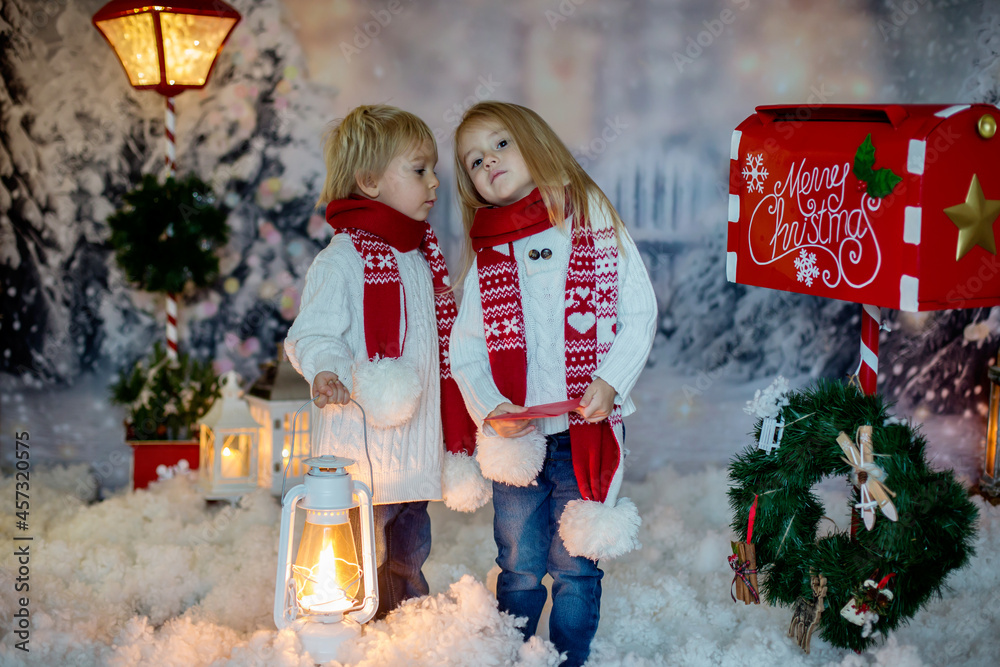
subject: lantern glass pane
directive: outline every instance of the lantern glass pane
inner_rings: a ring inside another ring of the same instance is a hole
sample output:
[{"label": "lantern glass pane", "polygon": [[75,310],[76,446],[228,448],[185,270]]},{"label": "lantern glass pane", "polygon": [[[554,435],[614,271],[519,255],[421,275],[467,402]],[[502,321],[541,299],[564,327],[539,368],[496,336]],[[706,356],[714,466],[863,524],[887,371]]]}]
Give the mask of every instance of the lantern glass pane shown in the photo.
[{"label": "lantern glass pane", "polygon": [[362,576],[350,521],[335,525],[314,524],[306,520],[293,568],[297,601],[304,610],[315,612],[342,612],[358,605],[357,597],[362,589]]},{"label": "lantern glass pane", "polygon": [[231,18],[161,12],[160,16],[162,32],[166,77],[169,84],[173,85],[204,86],[213,63],[223,42],[237,19]]},{"label": "lantern glass pane", "polygon": [[214,432],[208,427],[203,424],[200,428],[201,441],[200,444],[200,469],[207,474],[211,473],[214,460],[215,449],[214,448]]},{"label": "lantern glass pane", "polygon": [[132,86],[153,86],[160,83],[160,71],[152,13],[140,13],[97,22],[97,26],[109,41],[126,71]]},{"label": "lantern glass pane", "polygon": [[985,474],[996,480],[999,472],[997,469],[997,451],[1000,445],[997,440],[998,434],[998,420],[1000,420],[1000,387],[996,384],[991,384],[990,402],[988,420],[988,430],[986,442],[986,448],[984,470]]},{"label": "lantern glass pane", "polygon": [[250,451],[250,437],[246,434],[227,434],[221,452],[221,475],[223,479],[242,478],[249,476]]}]

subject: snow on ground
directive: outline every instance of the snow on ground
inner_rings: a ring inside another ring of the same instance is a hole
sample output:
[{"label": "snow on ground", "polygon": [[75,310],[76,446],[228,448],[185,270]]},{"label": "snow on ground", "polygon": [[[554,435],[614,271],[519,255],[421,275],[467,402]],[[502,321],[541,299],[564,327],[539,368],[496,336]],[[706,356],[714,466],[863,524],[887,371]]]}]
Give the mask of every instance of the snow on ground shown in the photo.
[{"label": "snow on ground", "polygon": [[[636,502],[642,515],[641,550],[602,564],[605,571],[601,621],[590,664],[614,666],[691,665],[875,666],[995,665],[1000,646],[1000,509],[973,498],[981,514],[977,554],[969,566],[948,577],[949,589],[879,647],[862,655],[836,649],[814,636],[811,655],[804,655],[786,635],[790,610],[732,603],[729,594],[731,573],[726,562],[730,532],[725,464],[730,454],[746,444],[752,423],[741,407],[763,383],[736,385],[722,378],[651,369],[635,392],[641,411],[627,421],[632,460],[624,492]],[[87,464],[49,469],[39,463],[31,476],[30,654],[16,650],[9,629],[18,606],[15,591],[16,562],[8,548],[0,564],[0,665],[220,666],[313,664],[293,633],[276,631],[271,620],[280,508],[276,499],[263,490],[244,498],[239,506],[205,503],[191,479],[177,478],[137,493],[118,491],[102,502],[87,504],[81,481],[89,476]],[[557,665],[558,657],[543,635],[524,645],[515,629],[517,621],[495,610],[492,515],[489,505],[472,515],[456,514],[437,504],[432,506],[434,548],[425,569],[432,595],[409,602],[383,622],[369,624],[361,638],[346,647],[345,664],[369,667],[409,665]],[[955,466],[961,480],[975,478],[981,426],[958,418],[927,417],[924,426],[932,459],[940,466]],[[819,487],[831,517],[846,529],[846,484],[830,479]],[[0,497],[14,499],[15,479],[0,479]],[[13,519],[0,525],[0,538],[12,545]]]}]

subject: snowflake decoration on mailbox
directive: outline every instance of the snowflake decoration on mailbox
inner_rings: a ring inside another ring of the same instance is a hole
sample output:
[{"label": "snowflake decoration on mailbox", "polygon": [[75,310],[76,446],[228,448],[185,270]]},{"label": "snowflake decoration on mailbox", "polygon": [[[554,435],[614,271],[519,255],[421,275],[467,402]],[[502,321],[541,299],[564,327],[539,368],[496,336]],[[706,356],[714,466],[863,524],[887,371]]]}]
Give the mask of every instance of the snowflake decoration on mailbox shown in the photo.
[{"label": "snowflake decoration on mailbox", "polygon": [[997,222],[1000,212],[1000,138],[995,138],[997,107],[985,104],[965,105],[822,105],[813,107],[761,106],[734,131],[732,140],[727,265],[729,281],[914,312],[1000,305],[1000,273],[995,271]]},{"label": "snowflake decoration on mailbox", "polygon": [[748,154],[746,158],[746,165],[743,170],[742,174],[747,184],[747,187],[750,192],[755,192],[762,193],[768,175],[768,171],[763,165],[764,155],[759,153],[757,154]]}]

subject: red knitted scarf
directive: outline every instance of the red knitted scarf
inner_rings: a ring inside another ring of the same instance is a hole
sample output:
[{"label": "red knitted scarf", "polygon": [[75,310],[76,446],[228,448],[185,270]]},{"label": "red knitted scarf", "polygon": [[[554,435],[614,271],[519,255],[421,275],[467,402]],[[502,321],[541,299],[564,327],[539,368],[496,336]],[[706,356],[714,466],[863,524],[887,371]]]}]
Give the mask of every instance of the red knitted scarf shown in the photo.
[{"label": "red knitted scarf", "polygon": [[337,233],[347,233],[364,263],[364,297],[363,312],[367,353],[369,360],[378,357],[399,358],[406,340],[400,340],[400,321],[404,315],[405,301],[398,268],[392,249],[404,253],[419,249],[429,264],[432,275],[438,334],[441,392],[441,407],[445,445],[450,453],[464,452],[471,455],[474,449],[476,426],[469,416],[450,368],[450,334],[458,312],[455,297],[451,290],[447,267],[435,234],[429,223],[412,219],[382,203],[357,196],[331,201],[326,208],[326,219]]},{"label": "red knitted scarf", "polygon": [[[509,206],[479,209],[470,233],[473,247],[477,252],[477,266],[487,348],[493,377],[499,391],[514,404],[523,405],[526,394],[527,372],[525,330],[518,267],[512,243],[551,227],[542,199],[537,189],[523,199]],[[565,290],[565,361],[568,398],[581,398],[593,379],[593,373],[610,348],[614,337],[618,298],[617,269],[618,252],[613,228],[594,230],[583,220],[574,219],[572,244]],[[569,415],[572,456],[575,473],[582,498],[604,502],[621,460],[620,447],[613,428],[621,424],[621,410],[617,405],[608,419],[592,425],[575,412]]]}]

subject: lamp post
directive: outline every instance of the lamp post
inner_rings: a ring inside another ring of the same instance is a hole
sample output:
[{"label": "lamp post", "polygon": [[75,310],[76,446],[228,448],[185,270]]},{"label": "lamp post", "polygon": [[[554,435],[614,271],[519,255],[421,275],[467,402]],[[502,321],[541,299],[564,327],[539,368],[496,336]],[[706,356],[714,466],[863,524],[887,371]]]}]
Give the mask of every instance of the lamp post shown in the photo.
[{"label": "lamp post", "polygon": [[996,496],[1000,495],[1000,438],[1000,396],[1000,367],[992,366],[988,370],[991,387],[989,404],[988,421],[983,473],[980,483],[980,489],[984,495]]},{"label": "lamp post", "polygon": [[[174,96],[187,89],[204,87],[222,48],[241,16],[236,10],[221,0],[178,0],[160,5],[145,4],[140,0],[111,0],[92,17],[92,22],[109,43],[123,67],[132,86],[140,90],[151,89],[166,97],[166,115],[165,124],[167,177],[172,176],[176,168]],[[167,293],[167,331],[168,355],[172,361],[177,361],[177,303],[174,293]]]},{"label": "lamp post", "polygon": [[[306,649],[317,662],[326,662],[337,658],[338,648],[343,641],[359,634],[362,625],[374,616],[378,605],[374,543],[374,528],[371,492],[363,483],[353,481],[346,469],[354,460],[331,456],[309,458],[304,463],[311,468],[305,475],[304,484],[292,488],[283,499],[274,605],[274,620],[278,629],[290,627],[296,632]],[[347,511],[360,506],[362,549],[359,557]],[[296,509],[306,510],[305,522],[297,549],[293,549]]]}]

